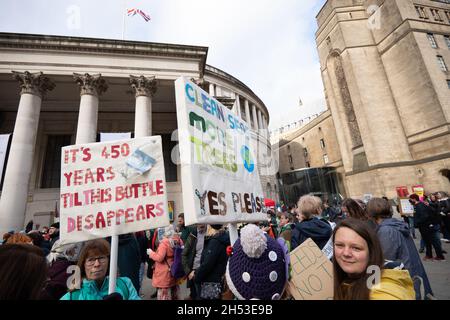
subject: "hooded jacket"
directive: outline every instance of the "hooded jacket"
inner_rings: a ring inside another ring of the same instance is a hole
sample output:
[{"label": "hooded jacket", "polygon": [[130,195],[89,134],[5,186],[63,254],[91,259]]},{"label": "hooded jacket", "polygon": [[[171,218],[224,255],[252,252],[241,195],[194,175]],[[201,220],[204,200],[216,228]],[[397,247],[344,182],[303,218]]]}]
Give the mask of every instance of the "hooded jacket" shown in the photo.
[{"label": "hooded jacket", "polygon": [[414,300],[415,296],[412,280],[407,270],[399,270],[383,269],[382,272],[380,282],[379,284],[372,287],[370,294],[370,300]]},{"label": "hooded jacket", "polygon": [[[82,285],[80,289],[75,292],[71,294],[70,292],[66,293],[60,300],[103,300],[104,296],[108,296],[109,280],[108,275],[104,280],[100,290],[97,285],[95,280],[91,280],[83,279]],[[124,300],[141,300],[130,279],[125,277],[121,277],[116,279],[116,292],[120,293]]]},{"label": "hooded jacket", "polygon": [[203,249],[199,268],[195,271],[195,282],[199,284],[203,282],[211,282],[222,283],[222,279],[225,273],[226,267],[228,260],[228,256],[225,249],[230,245],[229,233],[223,230],[211,237],[205,238],[204,249]]},{"label": "hooded jacket", "polygon": [[332,229],[329,223],[314,217],[314,218],[297,223],[292,231],[291,250],[293,250],[302,243],[310,237],[317,245],[321,249],[324,247],[330,238],[332,233]]},{"label": "hooded jacket", "polygon": [[[414,242],[411,237],[408,225],[402,221],[392,218],[385,219],[379,224],[377,232],[382,247],[384,258],[388,260],[397,261],[401,261],[409,272],[412,278],[418,276],[422,278],[426,295],[432,293],[431,287],[425,270]],[[420,300],[420,283],[415,281],[416,298]]]},{"label": "hooded jacket", "polygon": [[[174,261],[174,251],[169,238],[163,238],[158,247],[156,252],[151,252],[149,256],[153,260],[155,261],[155,267],[153,272],[152,281],[152,286],[156,288],[169,288],[174,286],[177,284],[177,280],[173,277],[170,271],[170,267]],[[173,244],[178,243],[182,246],[184,244],[178,235],[173,236],[173,237]]]}]

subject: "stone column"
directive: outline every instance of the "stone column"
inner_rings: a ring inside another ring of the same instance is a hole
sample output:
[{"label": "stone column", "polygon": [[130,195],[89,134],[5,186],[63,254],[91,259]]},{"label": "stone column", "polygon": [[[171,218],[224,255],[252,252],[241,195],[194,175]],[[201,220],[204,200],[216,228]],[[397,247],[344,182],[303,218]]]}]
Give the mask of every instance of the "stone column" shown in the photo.
[{"label": "stone column", "polygon": [[245,103],[245,108],[246,120],[250,127],[251,127],[251,118],[249,104],[248,100],[246,98]]},{"label": "stone column", "polygon": [[235,100],[232,107],[231,111],[236,115],[237,115],[237,108],[236,99],[236,95],[233,91],[231,94],[231,98]]},{"label": "stone column", "polygon": [[91,75],[87,73],[81,74],[74,73],[74,78],[76,82],[80,87],[80,106],[77,129],[76,144],[80,144],[96,142],[98,113],[99,96],[106,91],[108,87],[106,82],[100,74]]},{"label": "stone column", "polygon": [[236,114],[240,119],[241,117],[241,112],[240,99],[238,94],[236,93],[235,92],[235,97],[236,101],[235,99]]},{"label": "stone column", "polygon": [[256,106],[254,105],[252,105],[253,116],[254,126],[254,130],[258,130],[259,128],[258,124],[258,120]]},{"label": "stone column", "polygon": [[216,95],[214,96],[219,97],[223,96],[222,95],[222,91],[220,86],[218,85],[216,85],[215,87]]},{"label": "stone column", "polygon": [[40,113],[41,105],[44,94],[48,91],[52,90],[56,85],[46,77],[44,77],[42,72],[32,74],[27,71],[23,73],[13,71],[13,78],[19,81],[21,89],[21,93],[18,109],[4,181],[2,194],[0,200],[0,233],[2,234],[10,230],[21,231],[24,227],[30,177],[31,173]]},{"label": "stone column", "polygon": [[157,89],[157,83],[155,77],[147,78],[142,75],[138,77],[130,75],[130,83],[132,87],[135,91],[136,98],[135,117],[135,126],[134,137],[136,138],[141,137],[152,136],[152,99]]},{"label": "stone column", "polygon": [[261,110],[259,110],[257,111],[258,121],[258,125],[259,129],[264,129],[262,119],[262,115]]},{"label": "stone column", "polygon": [[209,83],[209,95],[212,97],[216,96],[215,95],[215,85],[213,83]]},{"label": "stone column", "polygon": [[266,118],[264,114],[263,117],[263,123],[264,127],[266,130],[266,134],[268,138],[269,139],[270,139],[270,135],[268,125],[267,119]]}]

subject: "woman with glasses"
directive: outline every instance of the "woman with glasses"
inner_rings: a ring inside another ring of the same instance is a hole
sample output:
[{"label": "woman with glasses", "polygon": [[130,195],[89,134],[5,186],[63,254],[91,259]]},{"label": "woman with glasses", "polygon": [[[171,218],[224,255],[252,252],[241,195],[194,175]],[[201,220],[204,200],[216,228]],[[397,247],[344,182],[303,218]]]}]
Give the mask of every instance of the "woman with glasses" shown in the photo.
[{"label": "woman with glasses", "polygon": [[80,289],[72,289],[61,298],[61,300],[104,300],[106,299],[141,300],[135,289],[130,279],[126,277],[118,277],[116,281],[116,291],[120,296],[116,294],[109,295],[109,278],[107,275],[109,268],[110,245],[105,239],[98,239],[86,242],[80,254],[78,265],[82,281]]}]

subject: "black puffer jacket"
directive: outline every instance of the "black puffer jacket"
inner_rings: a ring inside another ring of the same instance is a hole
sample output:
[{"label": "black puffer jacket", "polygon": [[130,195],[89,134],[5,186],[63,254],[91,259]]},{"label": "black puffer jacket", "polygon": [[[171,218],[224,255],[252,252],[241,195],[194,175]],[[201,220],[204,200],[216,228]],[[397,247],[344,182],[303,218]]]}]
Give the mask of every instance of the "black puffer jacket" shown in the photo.
[{"label": "black puffer jacket", "polygon": [[222,231],[211,237],[205,239],[204,249],[201,257],[200,266],[195,273],[195,282],[199,284],[203,282],[222,282],[222,278],[225,273],[228,257],[225,249],[230,245],[230,240],[228,232]]},{"label": "black puffer jacket", "polygon": [[414,223],[416,228],[426,227],[431,224],[436,223],[435,213],[433,209],[421,202],[416,205],[415,204]]}]

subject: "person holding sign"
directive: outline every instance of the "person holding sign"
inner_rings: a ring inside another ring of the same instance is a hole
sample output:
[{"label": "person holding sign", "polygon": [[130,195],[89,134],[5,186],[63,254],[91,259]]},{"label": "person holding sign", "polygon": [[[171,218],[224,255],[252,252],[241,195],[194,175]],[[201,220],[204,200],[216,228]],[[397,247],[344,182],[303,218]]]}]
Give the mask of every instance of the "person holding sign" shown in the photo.
[{"label": "person holding sign", "polygon": [[415,295],[412,280],[407,270],[384,269],[384,260],[380,242],[374,231],[370,228],[366,222],[352,218],[348,218],[340,223],[335,229],[333,234],[334,252],[333,268],[334,282],[334,300],[415,300]]},{"label": "person holding sign", "polygon": [[64,295],[60,300],[141,300],[130,279],[125,277],[121,277],[117,278],[116,287],[116,293],[108,295],[109,285],[109,278],[107,275],[109,265],[110,247],[109,243],[103,239],[97,239],[86,242],[82,250],[77,264],[80,269],[82,279],[81,288],[72,290]]}]

